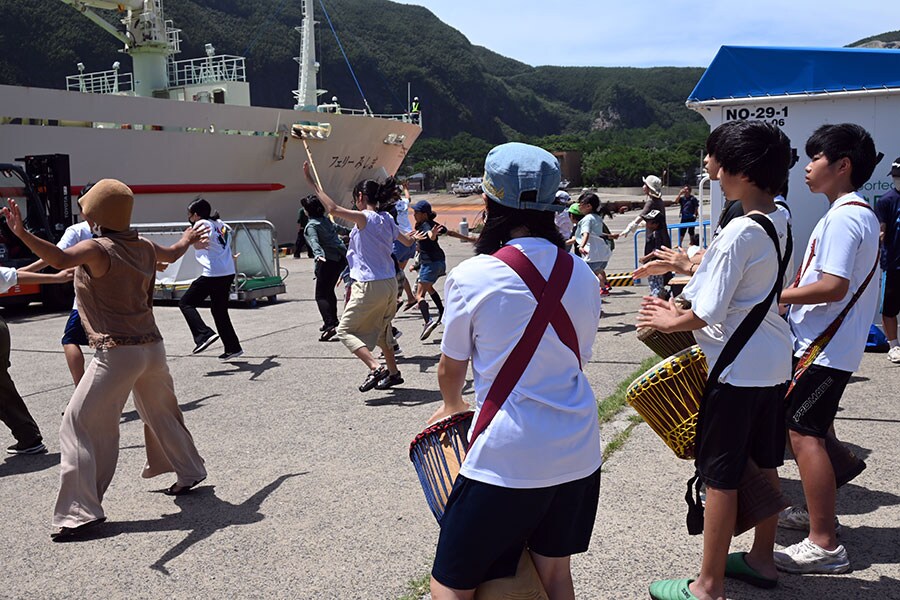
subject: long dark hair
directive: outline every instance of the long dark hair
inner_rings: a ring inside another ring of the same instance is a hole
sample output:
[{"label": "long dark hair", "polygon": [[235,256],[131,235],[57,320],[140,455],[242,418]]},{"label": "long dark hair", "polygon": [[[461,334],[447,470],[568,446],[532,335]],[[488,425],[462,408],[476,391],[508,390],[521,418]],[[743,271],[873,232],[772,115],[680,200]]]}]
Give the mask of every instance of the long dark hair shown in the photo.
[{"label": "long dark hair", "polygon": [[221,218],[218,212],[211,214],[212,211],[211,206],[208,201],[198,195],[189,205],[188,209],[189,212],[197,215],[200,219],[207,220],[217,220]]},{"label": "long dark hair", "polygon": [[[512,239],[512,231],[523,226],[527,229],[531,237],[543,238],[565,251],[565,241],[555,223],[553,212],[528,209],[515,209],[504,206],[488,198],[487,203],[487,218],[483,229],[475,245],[475,254],[493,254]],[[529,198],[529,192],[522,193],[521,200],[534,202],[536,198],[536,192],[531,192],[535,197]]]},{"label": "long dark hair", "polygon": [[369,179],[360,181],[353,189],[353,194],[354,198],[361,193],[366,197],[368,205],[373,206],[377,212],[389,212],[394,204],[398,195],[398,185],[395,177],[390,177],[383,183],[378,183],[377,181]]}]

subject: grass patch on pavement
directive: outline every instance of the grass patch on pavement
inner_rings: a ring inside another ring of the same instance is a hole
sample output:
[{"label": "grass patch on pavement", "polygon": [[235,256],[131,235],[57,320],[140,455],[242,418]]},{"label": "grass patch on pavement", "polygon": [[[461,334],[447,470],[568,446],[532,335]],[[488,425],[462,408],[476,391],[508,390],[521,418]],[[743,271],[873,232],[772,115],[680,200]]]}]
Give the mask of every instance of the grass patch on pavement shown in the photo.
[{"label": "grass patch on pavement", "polygon": [[430,591],[430,573],[426,573],[426,574],[416,579],[412,580],[407,583],[407,592],[398,598],[398,600],[419,600]]},{"label": "grass patch on pavement", "polygon": [[613,394],[603,399],[598,406],[598,419],[601,424],[605,423],[613,419],[621,410],[625,404],[625,398],[627,390],[631,383],[638,377],[659,362],[659,358],[655,356],[644,359],[636,370],[619,383]]}]

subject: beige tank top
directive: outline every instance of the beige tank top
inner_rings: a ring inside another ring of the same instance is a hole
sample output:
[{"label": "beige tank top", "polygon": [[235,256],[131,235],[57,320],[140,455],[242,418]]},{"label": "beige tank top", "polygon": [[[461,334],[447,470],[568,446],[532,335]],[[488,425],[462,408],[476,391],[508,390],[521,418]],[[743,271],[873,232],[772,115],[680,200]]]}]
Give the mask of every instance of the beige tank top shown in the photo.
[{"label": "beige tank top", "polygon": [[79,313],[92,348],[106,349],[122,345],[140,345],[161,341],[162,337],[156,325],[152,309],[153,288],[155,281],[156,254],[154,246],[133,231],[108,233],[93,240],[108,253],[111,267],[103,276],[94,278],[84,266],[77,267],[74,282]]}]

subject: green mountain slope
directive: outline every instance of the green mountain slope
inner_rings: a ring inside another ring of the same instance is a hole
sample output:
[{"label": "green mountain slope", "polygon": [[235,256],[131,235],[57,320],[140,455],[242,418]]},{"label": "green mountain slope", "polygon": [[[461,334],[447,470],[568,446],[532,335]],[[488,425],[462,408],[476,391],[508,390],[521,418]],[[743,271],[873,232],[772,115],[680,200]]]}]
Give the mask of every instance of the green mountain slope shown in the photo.
[{"label": "green mountain slope", "polygon": [[[441,22],[426,8],[380,0],[329,0],[325,7],[374,112],[402,112],[406,107],[408,81],[414,95],[421,97],[428,137],[450,138],[462,132],[493,142],[520,137],[586,132],[592,129],[643,127],[656,124],[665,128],[679,122],[700,123],[699,118],[683,108],[683,101],[702,72],[698,69],[627,69],[532,67],[471,44],[461,33]],[[301,20],[299,2],[283,0],[168,0],[165,13],[182,31],[182,58],[202,56],[204,43],[212,43],[220,53],[246,55],[254,105],[290,106],[297,75],[293,57],[298,53],[299,37],[293,29]],[[4,51],[0,57],[0,83],[62,88],[65,76],[77,73],[76,63],[83,62],[88,72],[107,69],[117,59],[130,70],[130,58],[118,52],[120,44],[69,7],[54,0],[0,0],[0,13],[5,17],[0,39]],[[326,98],[336,95],[344,106],[363,107],[363,100],[344,61],[324,13],[319,9],[318,54],[321,65],[320,86],[328,90]],[[103,16],[115,24],[118,15],[104,10]]]}]

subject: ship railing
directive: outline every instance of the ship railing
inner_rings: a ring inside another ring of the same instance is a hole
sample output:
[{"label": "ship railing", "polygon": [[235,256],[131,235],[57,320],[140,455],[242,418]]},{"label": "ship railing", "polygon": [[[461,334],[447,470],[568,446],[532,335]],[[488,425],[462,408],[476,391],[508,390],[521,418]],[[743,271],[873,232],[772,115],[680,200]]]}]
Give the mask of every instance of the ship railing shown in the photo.
[{"label": "ship railing", "polygon": [[320,113],[325,113],[349,115],[362,116],[368,116],[374,118],[402,121],[402,122],[419,124],[419,117],[410,113],[389,114],[385,113],[371,113],[364,109],[357,109],[344,107],[338,104],[331,104],[324,104],[316,106],[316,111]]},{"label": "ship railing", "polygon": [[121,72],[117,69],[80,74],[66,77],[66,90],[71,91],[99,94],[134,94],[133,74],[129,72]]},{"label": "ship railing", "polygon": [[223,81],[230,81],[243,82],[247,81],[246,76],[245,57],[231,55],[215,55],[215,56],[173,61],[168,64],[169,87],[178,87]]}]

